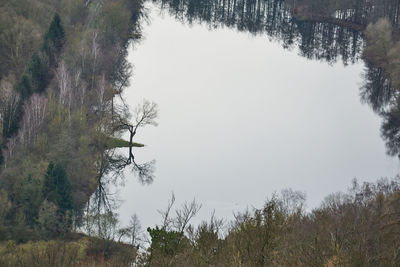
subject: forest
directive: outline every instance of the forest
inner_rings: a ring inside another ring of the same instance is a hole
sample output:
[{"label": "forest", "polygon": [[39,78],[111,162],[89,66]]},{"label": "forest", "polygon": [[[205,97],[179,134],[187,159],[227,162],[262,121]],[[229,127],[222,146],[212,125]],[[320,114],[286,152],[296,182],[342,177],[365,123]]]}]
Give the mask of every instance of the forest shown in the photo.
[{"label": "forest", "polygon": [[[134,142],[142,127],[157,126],[158,104],[146,100],[131,111],[126,103],[123,93],[130,85],[132,66],[127,60],[128,46],[142,40],[142,24],[147,21],[146,0],[75,0],[61,1],[39,0],[19,1],[5,0],[0,2],[0,239],[0,266],[400,266],[400,177],[378,179],[376,183],[353,181],[348,191],[327,196],[318,208],[308,211],[304,193],[288,189],[269,197],[264,206],[238,213],[230,223],[214,216],[198,225],[192,225],[191,220],[202,206],[194,200],[176,208],[174,194],[160,213],[160,225],[143,227],[134,213],[128,226],[121,225],[115,210],[117,204],[109,190],[109,186],[122,182],[127,169],[135,174],[139,184],[150,184],[154,178],[154,161],[143,162],[135,157],[134,149],[145,145]],[[206,23],[210,28],[227,27],[257,35],[265,34],[277,41],[286,49],[297,47],[303,57],[332,64],[340,60],[345,65],[363,59],[367,67],[360,96],[382,119],[381,133],[389,155],[400,157],[400,100],[397,93],[400,86],[400,0],[151,0],[183,23]]]}]

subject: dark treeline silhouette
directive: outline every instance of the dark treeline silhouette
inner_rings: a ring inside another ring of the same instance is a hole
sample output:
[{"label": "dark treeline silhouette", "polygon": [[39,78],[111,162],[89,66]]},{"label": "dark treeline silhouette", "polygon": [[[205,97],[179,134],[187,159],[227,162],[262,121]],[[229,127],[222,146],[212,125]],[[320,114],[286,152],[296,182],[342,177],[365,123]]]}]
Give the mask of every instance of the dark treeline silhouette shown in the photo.
[{"label": "dark treeline silhouette", "polygon": [[153,0],[153,2],[159,4],[161,8],[183,23],[199,23],[208,25],[210,29],[226,27],[253,34],[266,34],[273,40],[281,42],[283,47],[289,49],[297,48],[300,55],[309,59],[326,61],[331,64],[340,61],[345,65],[354,63],[362,58],[367,63],[363,74],[364,82],[360,89],[361,101],[368,104],[383,119],[381,131],[382,136],[386,143],[388,154],[393,155],[400,155],[400,103],[397,90],[400,86],[399,76],[400,71],[398,67],[400,46],[398,40],[400,26],[399,22],[400,0],[338,0],[334,1],[324,0],[214,0]]},{"label": "dark treeline silhouette", "polygon": [[210,28],[227,27],[256,34],[266,34],[272,39],[281,41],[285,48],[292,48],[295,44],[299,47],[301,55],[311,59],[325,60],[329,62],[336,62],[339,55],[345,64],[355,62],[360,57],[363,44],[362,33],[370,23],[375,23],[381,18],[386,18],[391,24],[394,32],[398,32],[399,28],[400,0],[318,0],[228,0],[151,0],[160,5],[163,10],[167,10],[174,17],[182,22],[193,23],[206,23]]},{"label": "dark treeline silhouette", "polygon": [[196,227],[188,224],[182,228],[182,217],[189,218],[198,211],[196,204],[188,204],[176,209],[176,218],[171,209],[174,197],[169,203],[165,211],[160,212],[162,216],[162,223],[154,228],[147,228],[151,238],[151,245],[148,250],[140,253],[137,266],[255,266],[324,266],[328,267],[339,266],[399,266],[400,259],[398,234],[400,229],[399,219],[400,197],[400,177],[392,179],[381,179],[374,183],[359,183],[355,179],[347,192],[334,193],[326,197],[320,206],[307,213],[305,206],[305,193],[288,189],[272,196],[261,208],[235,214],[234,220],[225,224],[223,220],[216,219],[212,214],[210,221],[204,221]]},{"label": "dark treeline silhouette", "polygon": [[343,27],[342,25],[325,22],[297,19],[293,14],[293,8],[284,1],[280,0],[206,0],[202,1],[192,0],[153,0],[153,2],[160,4],[163,10],[167,10],[174,17],[180,21],[186,23],[206,23],[211,28],[227,27],[255,34],[267,34],[271,39],[282,42],[283,47],[288,48],[298,47],[302,56],[312,59],[324,60],[330,63],[334,63],[340,58],[343,60],[344,64],[353,63],[360,58],[362,45],[362,38],[360,32],[350,27]]},{"label": "dark treeline silhouette", "polygon": [[370,23],[374,23],[379,19],[385,17],[389,19],[389,20],[396,30],[398,30],[400,26],[399,22],[400,8],[400,1],[396,0],[338,0],[334,1],[328,0],[321,0],[317,1],[313,0],[291,0],[289,1],[295,10],[295,12],[302,16],[312,19],[324,18],[325,19],[336,19],[342,23],[345,22],[349,24],[355,24],[366,27]]},{"label": "dark treeline silhouette", "polygon": [[396,95],[396,90],[393,86],[391,82],[387,77],[384,69],[380,67],[374,67],[368,64],[366,70],[364,74],[364,83],[361,89],[360,95],[363,102],[368,103],[374,112],[378,113],[384,112],[387,108],[389,104],[393,100]]}]

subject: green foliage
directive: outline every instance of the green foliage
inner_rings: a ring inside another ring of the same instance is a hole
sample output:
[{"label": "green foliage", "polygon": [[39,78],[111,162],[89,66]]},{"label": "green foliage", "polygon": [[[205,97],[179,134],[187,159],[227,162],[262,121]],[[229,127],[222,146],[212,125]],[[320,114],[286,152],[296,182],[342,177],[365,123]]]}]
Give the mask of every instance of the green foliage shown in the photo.
[{"label": "green foliage", "polygon": [[47,56],[49,58],[49,62],[50,66],[55,66],[57,57],[58,57],[62,49],[65,42],[65,33],[63,28],[61,22],[60,16],[56,13],[52,21],[48,30],[44,36],[44,40],[41,49]]},{"label": "green foliage", "polygon": [[82,243],[76,242],[49,241],[47,242],[43,241],[18,245],[11,241],[8,242],[0,247],[0,265],[7,267],[17,266],[26,267],[55,266],[77,266],[78,262],[85,259],[85,253],[84,255],[85,245]]},{"label": "green foliage", "polygon": [[164,228],[160,228],[157,226],[154,228],[147,228],[147,232],[148,232],[151,238],[151,247],[152,253],[155,253],[156,255],[160,254],[164,256],[171,256],[175,255],[178,251],[179,246],[180,242],[183,237],[182,233],[174,231],[168,231]]},{"label": "green foliage", "polygon": [[133,147],[144,147],[144,145],[142,144],[133,142],[132,145],[130,142],[119,138],[107,137],[108,141],[109,139],[107,147],[109,149],[117,148],[128,147],[132,146]]},{"label": "green foliage", "polygon": [[28,68],[28,72],[31,78],[31,86],[34,92],[40,93],[44,92],[49,83],[52,76],[52,68],[55,68],[57,64],[57,59],[59,56],[65,42],[65,33],[61,23],[60,15],[56,14],[53,19],[50,25],[48,30],[44,36],[43,42],[41,48],[41,52],[33,55],[30,63]]},{"label": "green foliage", "polygon": [[37,178],[33,178],[30,174],[27,178],[21,181],[20,189],[18,191],[19,204],[23,206],[25,211],[25,221],[30,227],[34,227],[36,224],[40,206],[43,200],[42,195],[42,187],[41,180]]},{"label": "green foliage", "polygon": [[32,96],[32,91],[31,84],[29,78],[26,74],[24,74],[21,79],[17,86],[16,87],[17,92],[19,93],[22,98],[23,99],[27,99],[31,94]]},{"label": "green foliage", "polygon": [[98,155],[97,149],[102,149],[95,146],[95,136],[96,132],[87,124],[88,122],[80,116],[80,113],[69,113],[64,109],[58,107],[50,110],[49,122],[46,131],[48,135],[47,140],[50,143],[47,149],[47,156],[52,159],[56,159],[60,162],[63,162],[64,167],[67,172],[71,187],[74,208],[79,209],[84,207],[89,197],[96,188],[96,170],[93,163]]},{"label": "green foliage", "polygon": [[28,68],[29,75],[31,76],[31,81],[33,90],[32,91],[40,93],[44,92],[47,86],[49,79],[49,71],[48,67],[41,57],[38,53],[35,53],[32,57],[31,61]]},{"label": "green foliage", "polygon": [[99,23],[100,28],[104,35],[105,41],[107,45],[112,45],[122,41],[128,39],[130,34],[130,13],[121,2],[115,1],[109,1],[104,4],[101,16],[100,15],[101,20]]},{"label": "green foliage", "polygon": [[23,108],[24,100],[27,100],[35,92],[40,93],[44,93],[51,79],[53,68],[56,67],[56,60],[60,54],[62,48],[65,41],[65,34],[61,24],[60,18],[56,13],[48,31],[45,35],[42,47],[42,52],[34,53],[29,64],[27,71],[22,76],[15,89],[20,95],[19,101],[13,101],[6,103],[8,105],[3,113],[3,138],[6,139],[16,135],[19,129],[20,123],[23,117]]},{"label": "green foliage", "polygon": [[59,52],[60,52],[64,43],[65,33],[61,23],[60,15],[56,14],[55,15],[46,34],[45,33],[44,39],[43,50],[44,50],[48,49],[50,45]]},{"label": "green foliage", "polygon": [[[50,112],[46,113],[46,124],[37,143],[28,148],[17,144],[14,158],[9,159],[0,177],[0,238],[6,238],[9,232],[18,242],[36,238],[34,231],[38,228],[46,239],[58,237],[71,227],[71,211],[73,207],[80,211],[93,192],[112,161],[105,158],[104,149],[129,146],[129,142],[111,137],[114,133],[110,114],[95,114],[94,110],[102,109],[96,103],[99,77],[105,77],[107,87],[123,84],[129,75],[129,65],[126,60],[126,42],[132,35],[132,21],[137,22],[143,9],[143,0],[117,0],[105,1],[99,12],[95,1],[76,0],[66,1],[35,0],[31,1],[8,1],[6,10],[0,2],[0,79],[10,72],[15,74],[19,81],[15,88],[21,99],[15,98],[2,105],[3,135],[5,140],[16,135],[22,116],[23,102],[35,92],[47,92]],[[328,198],[321,207],[306,213],[300,205],[296,212],[286,205],[286,199],[272,198],[264,207],[238,216],[223,237],[213,223],[201,225],[186,238],[183,231],[176,231],[169,228],[150,228],[152,262],[145,262],[147,266],[316,266],[397,266],[399,261],[399,218],[400,200],[398,179],[390,183],[366,184],[345,195],[335,195]],[[357,53],[358,33],[323,23],[315,24],[293,20],[288,24],[288,13],[280,8],[283,2],[279,1],[236,1],[225,17],[225,1],[189,1],[187,5],[177,1],[168,1],[173,11],[186,12],[186,7],[196,11],[189,21],[203,12],[211,23],[230,25],[226,18],[239,18],[238,29],[258,32],[261,28],[254,22],[261,19],[259,14],[268,14],[268,25],[261,30],[285,35],[284,44],[289,47],[296,38],[302,39],[301,53],[306,56],[333,60],[339,49],[345,59],[352,52],[355,58]],[[366,24],[386,14],[391,23],[380,20],[367,28],[366,34],[369,39],[365,55],[377,68],[385,66],[395,85],[399,85],[399,46],[392,34],[392,27],[398,27],[398,1],[357,1],[297,0],[292,2],[298,12],[312,20],[317,12],[325,16],[337,15],[347,22]],[[74,245],[70,250],[57,243],[28,244],[23,248],[11,242],[0,253],[0,265],[39,266],[72,266],[83,262]],[[99,238],[91,238],[88,252],[108,258],[122,251],[125,261],[117,260],[110,265],[127,265],[132,262],[132,248],[113,242],[118,221],[111,213],[97,216]],[[390,97],[378,98],[377,103],[392,103],[392,108],[386,115],[387,124],[382,132],[388,139],[392,154],[399,154],[400,116],[398,101],[390,102]],[[52,82],[53,74],[60,57],[66,62],[74,97],[70,106],[58,103],[59,94],[58,80]],[[40,50],[37,45],[56,8],[68,23],[64,31],[59,15],[55,15],[43,38]],[[379,69],[374,75],[379,78],[379,86],[387,88],[387,78]],[[109,104],[112,95],[106,90],[104,100]],[[46,163],[47,173],[44,177],[39,169]],[[335,44],[340,39],[348,40],[340,48]],[[320,27],[323,34],[320,40],[315,29]],[[64,164],[47,164],[50,159]],[[278,24],[269,17],[281,18]],[[95,55],[96,42],[101,46]],[[67,44],[65,36],[71,37]]]},{"label": "green foliage", "polygon": [[6,228],[6,217],[8,214],[11,208],[11,202],[9,199],[7,192],[3,190],[0,190],[0,239],[4,239],[7,237]]},{"label": "green foliage", "polygon": [[[38,48],[40,41],[40,34],[38,31],[38,26],[35,21],[30,20],[13,10],[10,6],[2,8],[0,3],[0,62],[2,63],[0,67],[0,79],[2,79],[3,75],[6,76],[11,74],[20,77],[24,71],[34,51]],[[10,1],[5,1],[9,4]]]},{"label": "green foliage", "polygon": [[43,195],[46,200],[52,202],[57,205],[58,209],[63,213],[73,208],[71,189],[71,185],[68,178],[65,170],[63,166],[59,163],[54,165],[54,163],[50,161],[47,172],[44,179],[43,190]]},{"label": "green foliage", "polygon": [[56,187],[55,178],[53,174],[54,167],[54,163],[52,162],[50,162],[48,166],[47,172],[44,179],[43,188],[43,194],[44,198],[48,200],[48,201],[55,202],[56,198]]},{"label": "green foliage", "polygon": [[45,236],[49,236],[51,237],[61,233],[62,234],[69,232],[71,229],[71,218],[73,207],[71,186],[64,168],[61,164],[55,164],[50,161],[44,180],[42,192],[45,200],[42,205],[39,215],[39,223],[45,232]]},{"label": "green foliage", "polygon": [[41,205],[39,210],[38,219],[38,224],[41,231],[42,236],[46,238],[50,238],[55,237],[59,230],[59,224],[60,226],[58,215],[58,211],[57,206],[53,203],[46,200],[44,200]]},{"label": "green foliage", "polygon": [[[115,84],[121,89],[126,86],[125,81],[129,74],[130,66],[126,59],[126,47],[134,27],[131,18],[140,18],[143,0],[120,0],[106,1],[100,5],[95,1],[74,0],[66,1],[33,0],[25,3],[18,1],[0,2],[0,79],[2,84],[0,98],[0,115],[2,119],[1,157],[5,156],[0,175],[0,189],[9,192],[3,203],[8,210],[1,214],[0,238],[11,238],[21,242],[43,238],[63,237],[72,227],[72,221],[78,222],[83,213],[83,208],[97,187],[102,176],[111,172],[113,163],[116,167],[120,162],[127,162],[124,158],[111,159],[103,155],[118,147],[127,147],[127,141],[109,136],[120,136],[121,130],[116,128],[111,119],[113,114],[125,119],[125,114],[110,110]],[[41,111],[39,124],[35,124],[34,120],[25,120],[24,110],[29,108],[34,93],[40,94],[42,101],[34,106]],[[37,137],[33,143],[25,143],[22,137],[24,126],[37,131]],[[98,101],[99,86],[104,86],[104,97]],[[60,77],[60,61],[66,68]],[[10,86],[3,87],[4,82],[8,82]],[[61,17],[57,14],[52,17],[56,10],[60,13]],[[97,110],[102,110],[102,114],[97,114]]]},{"label": "green foliage", "polygon": [[111,266],[119,267],[130,266],[135,259],[136,252],[133,247],[118,243],[114,244],[117,250],[113,256],[107,259],[103,257],[91,254],[90,243],[87,239],[81,235],[77,235],[72,241],[45,241],[31,242],[24,244],[16,244],[13,240],[0,244],[0,266],[9,267],[19,266],[20,267],[34,267],[55,266],[60,267],[83,266]]},{"label": "green foliage", "polygon": [[264,204],[262,208],[244,212],[235,215],[235,219],[229,223],[225,234],[220,232],[221,226],[213,217],[209,223],[203,223],[198,226],[196,231],[191,225],[187,232],[187,237],[191,241],[179,246],[176,240],[186,239],[175,232],[156,227],[148,229],[152,241],[149,251],[140,255],[140,266],[383,266],[397,266],[400,255],[398,251],[400,244],[396,234],[400,229],[399,223],[400,219],[400,177],[390,180],[382,179],[375,183],[368,183],[358,184],[356,180],[348,192],[329,195],[319,207],[308,212],[304,211],[304,194],[290,190],[282,191],[281,197],[275,196]]},{"label": "green foliage", "polygon": [[61,3],[63,6],[61,7],[63,17],[65,26],[76,26],[76,25],[84,23],[86,18],[88,14],[88,9],[87,11],[86,4],[87,2],[84,0],[72,0]]}]

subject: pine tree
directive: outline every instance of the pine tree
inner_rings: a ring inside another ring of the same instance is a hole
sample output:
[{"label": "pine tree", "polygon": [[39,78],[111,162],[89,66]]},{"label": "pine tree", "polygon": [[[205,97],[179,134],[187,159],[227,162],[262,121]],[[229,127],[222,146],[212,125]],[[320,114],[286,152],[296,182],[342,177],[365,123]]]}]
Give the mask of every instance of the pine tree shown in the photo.
[{"label": "pine tree", "polygon": [[72,198],[71,185],[67,176],[67,174],[64,168],[59,164],[57,164],[55,168],[55,176],[57,177],[56,192],[56,203],[59,208],[61,212],[65,212],[73,209]]},{"label": "pine tree", "polygon": [[[3,116],[3,140],[7,139],[17,134],[20,122],[23,117],[23,107],[24,101],[30,97],[35,92],[40,93],[44,92],[52,77],[52,68],[56,67],[56,60],[61,51],[65,41],[65,33],[61,23],[60,15],[56,14],[53,19],[48,30],[45,34],[41,50],[33,55],[30,62],[27,70],[19,82],[15,89],[20,95],[18,101],[11,102],[4,107],[5,110]],[[0,156],[0,165],[2,162],[4,157]],[[1,144],[1,148],[5,146],[5,141]]]},{"label": "pine tree", "polygon": [[44,37],[44,39],[41,50],[48,56],[50,65],[53,66],[55,65],[56,59],[59,54],[61,51],[65,41],[65,33],[61,23],[61,19],[59,15],[57,14],[56,13],[51,23],[49,28]]},{"label": "pine tree", "polygon": [[48,72],[49,72],[48,68],[45,63],[41,57],[38,53],[35,53],[32,57],[28,70],[30,74],[32,83],[33,91],[39,93],[44,92],[45,88],[47,87],[48,81]]},{"label": "pine tree", "polygon": [[24,99],[30,98],[28,97],[32,95],[32,90],[29,78],[26,74],[24,74],[21,79],[21,80],[18,84],[16,88],[17,92],[19,93],[23,100]]},{"label": "pine tree", "polygon": [[42,190],[44,199],[46,199],[51,202],[55,202],[56,196],[55,197],[56,187],[54,175],[54,163],[52,162],[50,162],[48,166],[46,174],[44,180],[43,184],[43,188]]},{"label": "pine tree", "polygon": [[69,210],[72,210],[73,206],[72,197],[71,185],[67,176],[67,174],[63,166],[59,163],[54,165],[54,163],[50,162],[45,176],[43,188],[43,196],[47,201],[52,202],[58,206],[60,213],[64,213]]}]

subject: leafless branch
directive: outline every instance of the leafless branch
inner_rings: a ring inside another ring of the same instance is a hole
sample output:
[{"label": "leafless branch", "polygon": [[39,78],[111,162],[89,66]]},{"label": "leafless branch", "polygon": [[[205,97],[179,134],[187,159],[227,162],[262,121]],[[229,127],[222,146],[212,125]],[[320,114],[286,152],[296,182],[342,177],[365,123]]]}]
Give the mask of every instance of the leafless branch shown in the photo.
[{"label": "leafless branch", "polygon": [[187,201],[183,204],[181,209],[176,211],[176,221],[175,219],[176,226],[175,226],[178,231],[183,234],[189,222],[198,212],[201,208],[202,205],[198,203],[194,198],[193,201],[189,203]]},{"label": "leafless branch", "polygon": [[47,107],[47,99],[45,96],[41,96],[37,94],[31,96],[28,102],[24,107],[24,115],[19,133],[20,142],[25,145],[28,145],[34,143],[39,133],[42,124],[45,118]]},{"label": "leafless branch", "polygon": [[175,202],[175,196],[173,192],[171,194],[171,198],[168,203],[167,208],[164,210],[159,210],[157,211],[161,214],[163,221],[162,228],[166,229],[167,228],[169,227],[172,221],[169,216],[172,208]]}]

